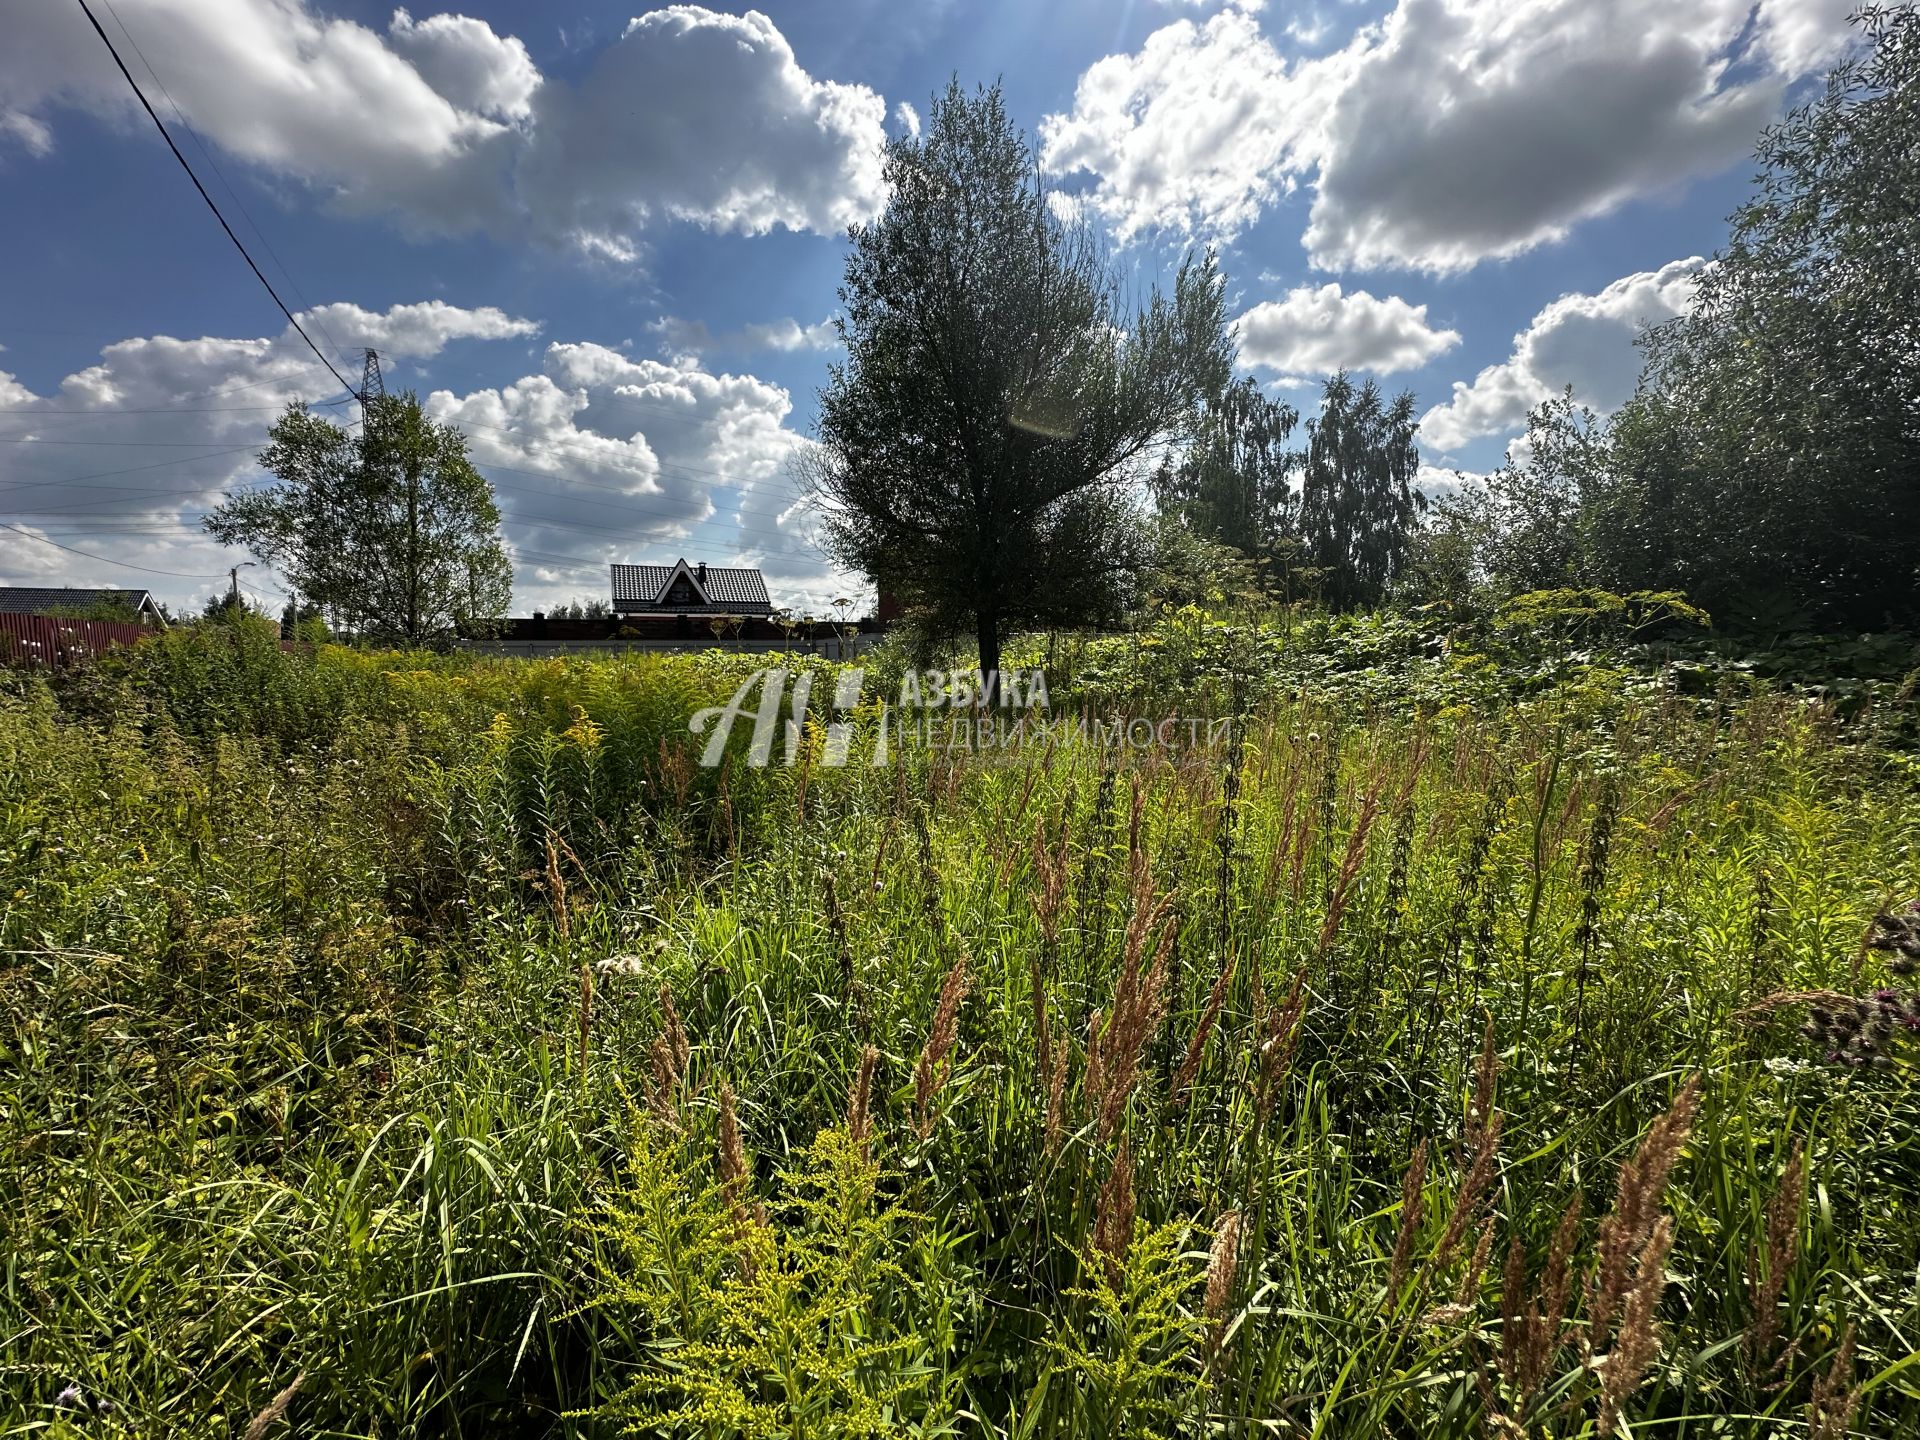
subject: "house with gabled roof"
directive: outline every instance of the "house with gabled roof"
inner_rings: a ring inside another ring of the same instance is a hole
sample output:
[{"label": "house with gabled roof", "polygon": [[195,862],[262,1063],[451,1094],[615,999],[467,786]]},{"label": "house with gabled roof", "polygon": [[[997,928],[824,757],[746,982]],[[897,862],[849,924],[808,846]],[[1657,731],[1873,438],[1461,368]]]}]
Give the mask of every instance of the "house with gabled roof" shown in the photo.
[{"label": "house with gabled roof", "polygon": [[610,611],[596,603],[587,613],[534,613],[531,617],[488,622],[461,635],[461,648],[484,653],[534,656],[570,653],[721,648],[745,652],[797,652],[843,658],[877,641],[881,627],[871,619],[853,624],[796,615],[774,607],[763,573],[757,568],[720,566],[678,558],[673,564],[612,564]]},{"label": "house with gabled roof", "polygon": [[98,619],[123,616],[130,621],[160,629],[166,629],[166,620],[150,591],[144,589],[0,586],[0,614],[47,616],[64,618],[87,617]]},{"label": "house with gabled roof", "polygon": [[682,557],[672,565],[618,564],[611,565],[613,608],[618,615],[698,615],[771,616],[773,608],[762,572],[758,569],[709,566],[704,561],[692,566]]}]

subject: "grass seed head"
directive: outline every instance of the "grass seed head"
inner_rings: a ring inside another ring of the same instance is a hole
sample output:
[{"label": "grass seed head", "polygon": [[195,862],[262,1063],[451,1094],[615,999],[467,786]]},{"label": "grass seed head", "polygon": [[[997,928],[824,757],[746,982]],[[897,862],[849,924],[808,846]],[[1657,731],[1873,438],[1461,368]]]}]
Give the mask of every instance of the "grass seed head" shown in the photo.
[{"label": "grass seed head", "polygon": [[1399,1224],[1390,1269],[1388,1303],[1390,1309],[1404,1284],[1410,1268],[1414,1245],[1424,1214],[1424,1188],[1428,1159],[1428,1144],[1423,1139],[1416,1148],[1403,1176]]},{"label": "grass seed head", "polygon": [[1456,1288],[1455,1303],[1470,1312],[1478,1298],[1481,1280],[1491,1249],[1495,1226],[1493,1219],[1489,1218],[1482,1225],[1478,1240]]},{"label": "grass seed head", "polygon": [[1198,1023],[1190,1040],[1181,1064],[1169,1091],[1170,1098],[1176,1105],[1183,1104],[1201,1065],[1206,1045],[1222,1011],[1237,965],[1236,956],[1230,951],[1224,959]]},{"label": "grass seed head", "polygon": [[1063,1043],[1053,1048],[1047,1080],[1047,1096],[1044,1143],[1044,1152],[1049,1158],[1057,1154],[1064,1135],[1065,1119],[1065,1092],[1070,1066],[1069,1046]]},{"label": "grass seed head", "polygon": [[1651,1123],[1635,1155],[1621,1165],[1613,1210],[1601,1221],[1598,1238],[1599,1256],[1591,1286],[1592,1294],[1588,1312],[1589,1342],[1597,1347],[1627,1298],[1635,1266],[1653,1237],[1669,1176],[1690,1134],[1699,1096],[1699,1076],[1693,1076],[1682,1087],[1669,1111]]},{"label": "grass seed head", "polygon": [[659,1003],[663,1019],[663,1037],[667,1040],[677,1073],[684,1079],[690,1062],[690,1045],[680,1016],[677,1010],[670,987],[663,980],[659,992]]},{"label": "grass seed head", "polygon": [[1110,1285],[1117,1291],[1121,1285],[1121,1273],[1132,1238],[1135,1204],[1133,1185],[1134,1167],[1129,1140],[1123,1138],[1108,1179],[1099,1191],[1094,1234],[1094,1247],[1104,1258]]},{"label": "grass seed head", "polygon": [[730,1202],[738,1212],[751,1179],[751,1170],[737,1120],[734,1092],[730,1083],[723,1080],[720,1093],[719,1167],[721,1180]]},{"label": "grass seed head", "polygon": [[934,1121],[934,1104],[951,1073],[950,1055],[956,1041],[959,1012],[971,985],[964,952],[954,963],[944,980],[928,1035],[916,1070],[915,1083],[915,1103],[918,1133],[923,1141],[930,1136]]},{"label": "grass seed head", "polygon": [[1845,1440],[1864,1392],[1854,1382],[1856,1326],[1848,1323],[1841,1344],[1826,1374],[1815,1379],[1809,1403],[1807,1430],[1808,1440]]},{"label": "grass seed head", "polygon": [[847,1122],[848,1132],[854,1143],[864,1155],[871,1132],[871,1086],[879,1054],[876,1047],[869,1045],[863,1049],[849,1100]]},{"label": "grass seed head", "polygon": [[1497,1157],[1504,1116],[1495,1110],[1487,1121],[1475,1130],[1472,1158],[1462,1179],[1449,1220],[1433,1259],[1435,1268],[1444,1268],[1454,1257],[1462,1240],[1489,1196],[1497,1176]]},{"label": "grass seed head", "polygon": [[1229,1210],[1222,1215],[1216,1224],[1206,1274],[1204,1314],[1218,1326],[1224,1320],[1238,1263],[1241,1217],[1238,1210]]},{"label": "grass seed head", "polygon": [[1788,1275],[1797,1260],[1800,1210],[1805,1185],[1803,1145],[1796,1140],[1787,1165],[1765,1211],[1764,1251],[1750,1250],[1748,1263],[1749,1323],[1743,1335],[1743,1347],[1750,1369],[1759,1374],[1771,1366],[1778,1330],[1778,1304]]},{"label": "grass seed head", "polygon": [[1566,1341],[1566,1314],[1572,1287],[1572,1257],[1577,1238],[1582,1203],[1577,1193],[1560,1217],[1537,1290],[1529,1297],[1526,1283],[1525,1248],[1517,1234],[1511,1245],[1503,1282],[1500,1373],[1510,1392],[1519,1399],[1523,1417],[1530,1409]]},{"label": "grass seed head", "polygon": [[1620,1325],[1602,1370],[1599,1427],[1601,1436],[1611,1435],[1620,1417],[1621,1405],[1640,1385],[1659,1350],[1662,1335],[1656,1311],[1665,1286],[1664,1262],[1673,1238],[1673,1218],[1662,1213],[1655,1222],[1640,1256],[1621,1310]]},{"label": "grass seed head", "polygon": [[1291,1067],[1291,1062],[1298,1044],[1300,1025],[1306,1008],[1305,969],[1297,973],[1285,998],[1279,1005],[1268,1007],[1259,1048],[1256,1085],[1256,1105],[1257,1123],[1263,1127],[1271,1114],[1279,1089]]},{"label": "grass seed head", "polygon": [[306,1380],[306,1371],[299,1371],[292,1381],[274,1396],[270,1402],[254,1416],[244,1433],[243,1440],[261,1440],[276,1423],[283,1418]]}]

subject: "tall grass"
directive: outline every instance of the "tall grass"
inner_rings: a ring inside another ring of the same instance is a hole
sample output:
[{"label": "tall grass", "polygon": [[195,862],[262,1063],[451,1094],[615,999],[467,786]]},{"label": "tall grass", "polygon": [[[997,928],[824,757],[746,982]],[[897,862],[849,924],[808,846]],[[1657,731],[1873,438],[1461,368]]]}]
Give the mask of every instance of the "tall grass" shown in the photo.
[{"label": "tall grass", "polygon": [[1916,798],[1901,766],[1819,704],[1769,694],[1707,702],[1580,679],[1522,700],[1438,710],[1370,697],[1265,701],[1226,751],[1124,756],[1069,743],[1009,767],[907,753],[893,768],[700,771],[685,718],[745,678],[736,658],[510,664],[254,647],[206,637],[167,640],[55,693],[21,679],[0,700],[0,939],[4,1008],[0,1413],[10,1434],[235,1435],[254,1421],[322,1436],[589,1435],[1889,1435],[1918,1428],[1914,1103],[1908,1065],[1828,1065],[1780,994],[1873,989],[1888,957],[1861,944],[1879,908],[1920,890]]}]

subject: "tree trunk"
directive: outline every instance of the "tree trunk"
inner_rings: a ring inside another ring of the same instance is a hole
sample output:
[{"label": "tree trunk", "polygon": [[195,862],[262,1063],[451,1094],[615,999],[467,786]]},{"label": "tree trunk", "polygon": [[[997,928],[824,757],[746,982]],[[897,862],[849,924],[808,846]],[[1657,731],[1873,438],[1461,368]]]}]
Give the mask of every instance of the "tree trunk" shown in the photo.
[{"label": "tree trunk", "polygon": [[419,498],[418,467],[409,461],[407,480],[407,522],[408,528],[407,587],[407,636],[410,646],[419,644],[421,627],[420,612],[420,557],[418,504]]},{"label": "tree trunk", "polygon": [[982,679],[982,705],[986,708],[996,708],[1000,700],[998,677],[1001,660],[1001,645],[998,613],[984,608],[977,612],[977,635],[979,660]]}]

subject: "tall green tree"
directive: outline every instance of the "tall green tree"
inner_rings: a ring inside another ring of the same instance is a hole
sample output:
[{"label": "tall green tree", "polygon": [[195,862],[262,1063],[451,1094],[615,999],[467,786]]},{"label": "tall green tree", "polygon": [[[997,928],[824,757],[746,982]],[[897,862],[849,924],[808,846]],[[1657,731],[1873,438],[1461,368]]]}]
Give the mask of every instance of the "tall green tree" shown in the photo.
[{"label": "tall green tree", "polygon": [[414,394],[370,399],[357,434],[296,403],[274,425],[258,462],[279,481],[263,490],[233,494],[205,517],[204,526],[221,543],[243,545],[287,578],[302,603],[324,612],[333,628],[387,643],[418,645],[443,638],[465,621],[498,618],[510,602],[512,577],[491,488],[468,460],[465,438],[457,427],[428,419]]},{"label": "tall green tree", "polygon": [[1155,475],[1156,499],[1163,513],[1173,514],[1192,532],[1257,559],[1270,559],[1282,542],[1292,536],[1296,519],[1291,475],[1298,457],[1287,445],[1299,415],[1291,406],[1267,396],[1252,377],[1242,377],[1209,402],[1190,445],[1177,460],[1169,459]]},{"label": "tall green tree", "polygon": [[826,513],[823,540],[832,557],[900,595],[937,634],[974,633],[983,672],[998,671],[1003,638],[1016,626],[1083,623],[1118,615],[1146,556],[1133,493],[1161,443],[1188,427],[1202,400],[1226,387],[1230,362],[1221,283],[1211,256],[1182,264],[1169,296],[1156,291],[1137,309],[1124,304],[1121,277],[1083,225],[1067,222],[1050,203],[1027,141],[1007,117],[998,88],[966,93],[955,83],[934,103],[923,134],[890,141],[885,162],[890,201],[878,221],[852,229],[838,327],[848,353],[820,395],[819,445],[806,474]]},{"label": "tall green tree", "polygon": [[1597,578],[1615,588],[1683,589],[1717,616],[1867,626],[1911,621],[1920,597],[1920,203],[1920,17],[1910,5],[1860,13],[1864,47],[1833,71],[1822,94],[1761,137],[1756,193],[1731,219],[1730,241],[1700,278],[1689,314],[1649,333],[1643,387],[1608,428],[1610,480],[1586,514]]},{"label": "tall green tree", "polygon": [[1406,391],[1388,403],[1372,381],[1356,386],[1343,371],[1325,381],[1318,415],[1307,421],[1308,441],[1302,457],[1300,533],[1308,563],[1322,572],[1322,597],[1334,608],[1350,609],[1379,603],[1407,563],[1420,501],[1412,486],[1419,467],[1413,395]]}]

